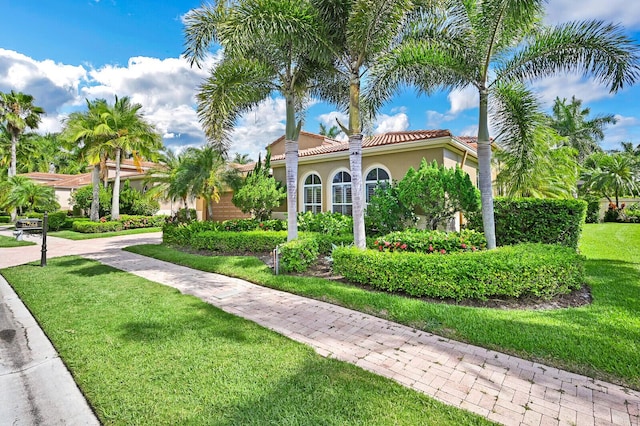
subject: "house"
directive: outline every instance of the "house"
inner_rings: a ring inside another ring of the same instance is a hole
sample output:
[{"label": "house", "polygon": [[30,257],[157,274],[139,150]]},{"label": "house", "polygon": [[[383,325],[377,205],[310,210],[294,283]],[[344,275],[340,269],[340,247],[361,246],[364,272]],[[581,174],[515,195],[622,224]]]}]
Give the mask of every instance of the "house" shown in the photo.
[{"label": "house", "polygon": [[[470,175],[471,181],[477,184],[478,167],[476,138],[453,136],[449,130],[418,130],[414,131],[392,132],[363,138],[362,165],[365,201],[368,202],[378,182],[402,179],[410,167],[417,169],[423,158],[430,162],[434,160],[439,164],[443,164],[447,167],[453,167],[457,165]],[[298,211],[351,213],[352,205],[348,142],[342,142],[311,133],[301,132],[299,139],[298,192]],[[286,140],[282,136],[267,147],[271,152],[271,165],[274,178],[279,181],[286,182],[284,147]],[[286,211],[286,203],[274,212],[274,217],[284,218]]]}]

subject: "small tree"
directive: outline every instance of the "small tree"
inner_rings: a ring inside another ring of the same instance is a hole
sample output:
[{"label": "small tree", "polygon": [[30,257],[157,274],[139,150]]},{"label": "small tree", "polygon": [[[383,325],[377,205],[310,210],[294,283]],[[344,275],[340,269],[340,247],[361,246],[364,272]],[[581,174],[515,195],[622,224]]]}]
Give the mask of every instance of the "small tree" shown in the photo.
[{"label": "small tree", "polygon": [[[88,185],[77,189],[71,195],[69,202],[75,208],[82,210],[83,214],[84,214],[91,209],[93,198],[93,185]],[[107,215],[109,213],[109,209],[111,205],[111,191],[99,185],[99,210],[98,212],[100,217]]]},{"label": "small tree", "polygon": [[425,215],[431,229],[435,230],[440,223],[453,217],[456,212],[470,213],[478,211],[480,207],[480,193],[473,185],[468,175],[458,167],[454,169],[446,168],[442,165],[438,166],[436,161],[430,164],[423,159],[418,170],[411,168],[399,183],[399,199],[407,206]]},{"label": "small tree", "polygon": [[417,218],[412,210],[403,203],[399,198],[399,190],[397,182],[387,185],[380,185],[376,187],[365,212],[365,221],[367,234],[376,235],[383,235],[391,232],[403,230],[417,222]]},{"label": "small tree", "polygon": [[244,184],[234,195],[232,199],[233,204],[243,212],[248,213],[257,219],[262,221],[270,218],[273,208],[279,206],[282,200],[286,199],[286,194],[284,190],[274,178],[255,173],[248,176]]}]

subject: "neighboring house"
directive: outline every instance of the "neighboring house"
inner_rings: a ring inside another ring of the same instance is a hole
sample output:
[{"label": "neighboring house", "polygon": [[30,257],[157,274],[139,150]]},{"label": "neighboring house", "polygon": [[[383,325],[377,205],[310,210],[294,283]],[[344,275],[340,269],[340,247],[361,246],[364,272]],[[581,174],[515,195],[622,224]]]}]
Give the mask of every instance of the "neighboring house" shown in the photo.
[{"label": "neighboring house", "polygon": [[[451,168],[457,165],[470,175],[471,181],[477,185],[477,172],[478,168],[475,138],[467,137],[455,137],[447,130],[419,130],[415,131],[393,132],[363,138],[362,163],[365,201],[368,202],[378,182],[401,180],[411,166],[417,170],[423,158],[430,162],[434,160]],[[299,143],[298,188],[298,211],[351,213],[352,208],[348,142],[341,142],[318,135],[301,131]],[[271,165],[275,179],[284,183],[286,181],[284,147],[284,136],[275,141],[267,148],[271,150]],[[286,213],[286,206],[284,203],[273,216],[283,218]]]}]

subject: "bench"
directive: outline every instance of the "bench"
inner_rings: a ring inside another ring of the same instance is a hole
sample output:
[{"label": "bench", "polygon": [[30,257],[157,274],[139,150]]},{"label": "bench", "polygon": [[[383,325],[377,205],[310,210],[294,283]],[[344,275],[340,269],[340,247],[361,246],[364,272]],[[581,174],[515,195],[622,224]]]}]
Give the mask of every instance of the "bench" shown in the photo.
[{"label": "bench", "polygon": [[32,218],[27,218],[23,219],[16,220],[15,229],[13,232],[14,237],[19,241],[23,240],[23,235],[28,234],[41,233],[43,229],[42,219]]}]

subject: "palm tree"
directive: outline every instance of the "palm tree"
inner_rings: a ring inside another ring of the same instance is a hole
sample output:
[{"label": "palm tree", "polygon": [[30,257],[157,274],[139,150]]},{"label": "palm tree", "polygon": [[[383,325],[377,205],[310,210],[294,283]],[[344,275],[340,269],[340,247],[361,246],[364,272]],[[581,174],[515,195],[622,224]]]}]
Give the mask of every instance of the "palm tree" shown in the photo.
[{"label": "palm tree", "polygon": [[92,167],[92,182],[93,192],[90,216],[91,220],[97,222],[99,218],[99,193],[101,173],[106,172],[106,161],[111,151],[111,147],[109,143],[110,129],[104,125],[103,114],[109,109],[105,99],[99,99],[91,101],[87,100],[87,112],[72,112],[64,122],[64,127],[61,137],[71,144],[77,144],[81,157],[86,159]]},{"label": "palm tree", "polygon": [[179,172],[185,168],[184,163],[186,156],[183,154],[177,154],[172,150],[168,149],[161,153],[157,165],[148,170],[147,169],[145,182],[153,185],[146,193],[154,199],[163,198],[173,201],[182,201],[184,208],[188,213],[189,183],[183,178],[185,174],[180,175]]},{"label": "palm tree", "polygon": [[6,200],[6,206],[19,209],[22,214],[24,207],[29,211],[35,211],[36,209],[47,210],[56,210],[60,207],[55,198],[55,193],[53,188],[36,183],[32,180],[23,176],[14,176],[8,180],[9,184],[9,193]]},{"label": "palm tree", "polygon": [[155,158],[162,144],[161,138],[153,126],[145,121],[140,111],[142,105],[138,103],[133,104],[128,96],[120,98],[116,96],[114,105],[106,108],[101,115],[103,130],[108,143],[111,147],[114,154],[115,166],[111,214],[111,220],[117,220],[119,216],[120,170],[122,154],[131,154],[135,164],[140,170],[140,164],[143,159]]},{"label": "palm tree", "polygon": [[232,161],[233,163],[242,165],[251,163],[252,161],[249,155],[250,154],[242,153],[244,154],[239,153],[235,153],[234,157]]},{"label": "palm tree", "polygon": [[320,129],[319,130],[319,134],[327,137],[333,139],[338,135],[341,131],[338,126],[332,126],[329,128],[322,123],[319,124]]},{"label": "palm tree", "polygon": [[[348,110],[349,121],[347,126],[338,123],[341,129],[349,138],[349,151],[351,178],[352,204],[352,212],[354,223],[354,244],[360,248],[365,248],[366,242],[364,215],[364,202],[362,168],[363,106],[361,102],[361,87],[364,75],[393,44],[401,28],[419,17],[420,10],[416,6],[422,2],[406,0],[349,0],[338,2],[334,0],[312,0],[320,12],[320,19],[327,24],[330,44],[337,78],[327,81],[327,85],[319,93],[323,98]],[[366,111],[372,116],[376,109]]]},{"label": "palm tree", "polygon": [[640,165],[632,156],[625,153],[616,153],[608,155],[603,153],[597,153],[587,159],[581,178],[584,182],[583,188],[588,191],[600,193],[612,204],[614,197],[616,209],[619,209],[619,197],[626,195],[635,195],[640,194]]},{"label": "palm tree", "polygon": [[427,93],[436,88],[454,88],[475,87],[479,94],[479,120],[478,143],[479,181],[482,198],[483,225],[489,248],[495,248],[495,232],[491,161],[492,151],[488,125],[489,101],[500,102],[494,95],[500,84],[529,81],[563,72],[580,72],[608,85],[612,93],[637,81],[640,69],[637,44],[624,34],[621,27],[599,21],[572,22],[552,27],[543,27],[544,0],[482,0],[478,1],[442,0],[443,8],[435,11],[426,19],[408,27],[401,43],[381,59],[373,72],[371,87],[376,88],[369,95],[373,105],[379,105],[392,96],[401,84],[412,84]]},{"label": "palm tree", "polygon": [[288,240],[296,239],[298,234],[297,221],[297,195],[298,139],[302,122],[296,115],[300,114],[305,98],[312,88],[314,77],[329,65],[322,63],[324,45],[317,42],[321,38],[321,21],[317,18],[310,2],[306,0],[254,0],[233,2],[218,2],[217,6],[204,6],[189,13],[186,17],[186,55],[193,64],[197,64],[205,57],[208,47],[214,42],[224,47],[225,57],[202,86],[198,95],[199,104],[198,111],[208,139],[225,153],[229,136],[238,117],[275,93],[281,94],[285,99],[286,108],[285,127],[285,150],[288,228]]},{"label": "palm tree", "polygon": [[12,177],[16,175],[17,166],[16,151],[20,137],[27,128],[32,129],[36,129],[41,121],[41,117],[44,113],[43,109],[33,104],[34,98],[33,96],[12,90],[10,93],[0,93],[0,122],[3,122],[6,129],[11,136],[11,159],[8,176]]},{"label": "palm tree", "polygon": [[607,125],[614,124],[617,122],[613,114],[602,115],[589,119],[590,109],[582,107],[582,101],[573,96],[568,104],[566,99],[556,98],[553,105],[550,126],[556,130],[558,134],[567,138],[567,143],[578,151],[578,160],[581,164],[592,153],[602,151],[598,143],[604,139],[604,129]]},{"label": "palm tree", "polygon": [[213,212],[214,204],[218,202],[225,187],[228,170],[225,159],[219,151],[210,145],[199,148],[188,148],[184,153],[184,158],[179,167],[175,177],[174,190],[182,196],[185,188],[190,195],[203,198],[207,207],[207,211],[209,220],[214,220],[214,214]]}]

